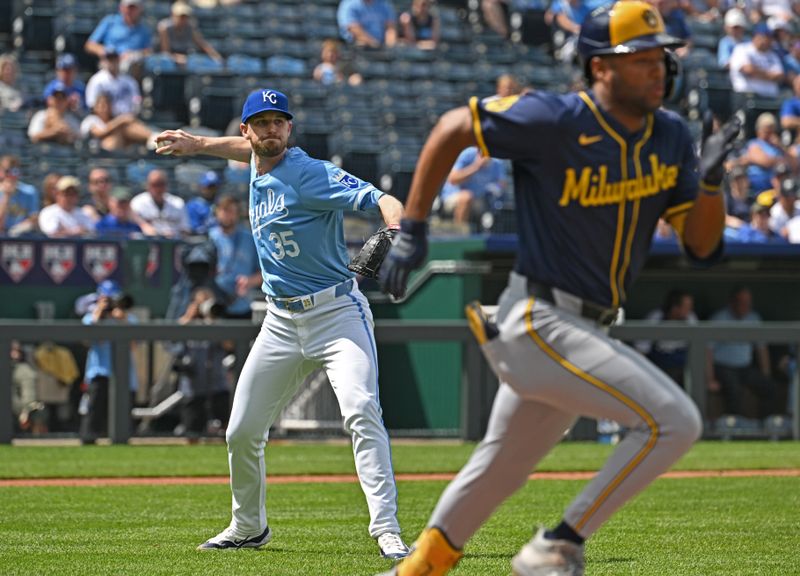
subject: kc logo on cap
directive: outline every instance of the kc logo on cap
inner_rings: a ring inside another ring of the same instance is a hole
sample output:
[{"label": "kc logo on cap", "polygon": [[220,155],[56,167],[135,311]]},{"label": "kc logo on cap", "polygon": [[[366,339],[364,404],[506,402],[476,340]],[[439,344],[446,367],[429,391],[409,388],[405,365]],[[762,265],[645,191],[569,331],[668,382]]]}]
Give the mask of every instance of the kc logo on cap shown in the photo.
[{"label": "kc logo on cap", "polygon": [[275,111],[284,114],[290,120],[294,117],[289,111],[288,100],[287,96],[279,91],[268,89],[260,89],[250,93],[243,106],[241,121],[244,125],[253,116],[262,112],[271,111]]}]

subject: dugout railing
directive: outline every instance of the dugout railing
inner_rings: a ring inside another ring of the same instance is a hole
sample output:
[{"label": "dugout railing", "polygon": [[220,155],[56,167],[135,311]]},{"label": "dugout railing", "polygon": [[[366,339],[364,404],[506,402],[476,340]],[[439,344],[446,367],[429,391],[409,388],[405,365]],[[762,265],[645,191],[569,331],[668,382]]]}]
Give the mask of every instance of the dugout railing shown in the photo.
[{"label": "dugout railing", "polygon": [[[74,321],[36,321],[0,320],[0,444],[11,443],[14,431],[11,398],[11,376],[12,366],[9,352],[12,339],[24,342],[66,342],[111,341],[113,346],[115,376],[109,396],[109,437],[112,443],[126,443],[130,436],[130,397],[128,393],[128,377],[130,365],[130,346],[131,342],[203,340],[235,342],[236,374],[241,368],[250,344],[261,326],[245,321],[225,321],[202,325],[181,325],[176,323],[154,322],[132,325],[83,325]],[[752,325],[729,323],[700,322],[692,326],[671,322],[656,324],[640,321],[629,321],[610,330],[613,336],[628,342],[639,340],[670,340],[687,341],[689,348],[687,391],[704,414],[706,406],[706,356],[708,343],[716,341],[742,341],[791,344],[800,350],[800,322],[775,322]],[[461,392],[460,436],[467,440],[479,440],[487,408],[484,391],[492,377],[465,320],[378,320],[375,324],[375,334],[378,344],[399,344],[416,341],[441,341],[460,342],[464,347]],[[792,438],[800,441],[800,374],[795,370],[791,383],[793,403]]]}]

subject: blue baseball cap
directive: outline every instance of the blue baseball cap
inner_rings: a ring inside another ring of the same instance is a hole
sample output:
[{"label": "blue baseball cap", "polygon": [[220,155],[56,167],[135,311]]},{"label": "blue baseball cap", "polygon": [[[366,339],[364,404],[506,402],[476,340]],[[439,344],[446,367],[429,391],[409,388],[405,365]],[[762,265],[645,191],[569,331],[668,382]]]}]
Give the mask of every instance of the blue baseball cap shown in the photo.
[{"label": "blue baseball cap", "polygon": [[262,112],[271,111],[281,112],[291,120],[293,116],[289,111],[287,96],[280,92],[269,89],[260,89],[251,93],[246,100],[243,107],[241,120],[242,124],[246,124],[247,120],[253,116]]},{"label": "blue baseball cap", "polygon": [[213,186],[219,185],[220,181],[219,177],[215,171],[208,171],[204,173],[200,179],[200,185],[204,187]]},{"label": "blue baseball cap", "polygon": [[68,53],[62,53],[58,58],[56,62],[56,69],[71,69],[77,67],[77,62],[75,58],[72,54]]},{"label": "blue baseball cap", "polygon": [[753,27],[752,32],[753,35],[764,35],[771,36],[772,32],[767,24],[763,22],[760,22]]},{"label": "blue baseball cap", "polygon": [[97,294],[101,296],[107,296],[105,297],[115,298],[122,294],[122,290],[120,286],[116,281],[109,279],[103,281],[98,285],[97,290]]},{"label": "blue baseball cap", "polygon": [[69,87],[63,82],[59,80],[55,80],[48,85],[45,91],[44,96],[46,98],[48,98],[56,93],[69,94]]}]

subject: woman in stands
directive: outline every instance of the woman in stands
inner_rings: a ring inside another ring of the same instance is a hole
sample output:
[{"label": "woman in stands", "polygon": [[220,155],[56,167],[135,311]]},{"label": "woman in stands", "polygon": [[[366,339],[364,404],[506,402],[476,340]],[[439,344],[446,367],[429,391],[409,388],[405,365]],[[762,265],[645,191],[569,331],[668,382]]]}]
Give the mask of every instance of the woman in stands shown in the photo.
[{"label": "woman in stands", "polygon": [[106,93],[102,93],[97,99],[91,114],[85,118],[81,124],[81,133],[84,138],[96,141],[100,149],[111,152],[124,150],[132,145],[151,143],[155,133],[132,114],[124,114],[113,116],[110,96]]},{"label": "woman in stands", "polygon": [[403,40],[408,44],[424,50],[431,50],[436,48],[440,37],[440,19],[435,10],[431,8],[431,0],[413,0],[410,12],[403,12],[399,19],[401,27]]}]

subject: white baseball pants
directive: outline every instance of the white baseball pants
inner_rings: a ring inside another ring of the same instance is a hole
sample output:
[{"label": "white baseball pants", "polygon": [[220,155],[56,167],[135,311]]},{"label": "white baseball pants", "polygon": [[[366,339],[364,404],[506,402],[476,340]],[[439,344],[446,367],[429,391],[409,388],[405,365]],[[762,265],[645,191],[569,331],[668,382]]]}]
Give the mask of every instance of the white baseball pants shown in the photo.
[{"label": "white baseball pants", "polygon": [[270,427],[297,390],[299,384],[314,368],[322,366],[328,376],[339,403],[346,431],[351,435],[357,473],[366,498],[370,516],[369,532],[374,538],[386,532],[401,532],[396,518],[397,494],[392,465],[388,433],[383,424],[378,392],[378,371],[373,319],[367,300],[353,282],[352,291],[304,312],[288,312],[269,303],[265,320],[245,363],[237,384],[226,438],[228,447],[232,498],[232,527],[240,536],[262,533],[267,525],[265,501],[265,471],[264,451]]}]

